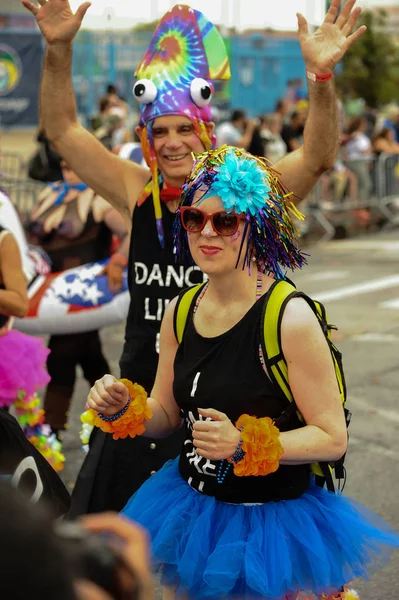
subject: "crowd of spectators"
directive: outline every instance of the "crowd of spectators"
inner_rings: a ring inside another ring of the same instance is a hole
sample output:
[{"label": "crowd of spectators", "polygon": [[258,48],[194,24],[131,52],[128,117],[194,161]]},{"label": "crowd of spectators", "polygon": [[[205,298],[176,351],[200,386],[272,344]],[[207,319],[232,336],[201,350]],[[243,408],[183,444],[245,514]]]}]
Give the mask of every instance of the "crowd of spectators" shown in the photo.
[{"label": "crowd of spectators", "polygon": [[[338,107],[340,134],[340,151],[333,169],[324,174],[321,179],[322,198],[326,203],[348,201],[355,207],[365,206],[378,193],[375,173],[378,159],[387,155],[399,156],[399,105],[390,105],[377,110],[358,103],[361,108],[357,115],[346,111],[344,102],[338,100]],[[276,163],[286,154],[300,148],[307,116],[308,104],[306,99],[300,94],[295,101],[293,96],[294,84],[288,90],[287,96],[277,102],[274,112],[260,115],[255,119],[247,117],[245,111],[236,109],[232,111],[230,118],[221,122],[216,129],[217,144],[227,144],[240,146],[256,155],[265,157],[272,163]],[[384,172],[384,176],[391,178],[399,177],[395,169],[396,160],[389,164],[390,171]]]}]

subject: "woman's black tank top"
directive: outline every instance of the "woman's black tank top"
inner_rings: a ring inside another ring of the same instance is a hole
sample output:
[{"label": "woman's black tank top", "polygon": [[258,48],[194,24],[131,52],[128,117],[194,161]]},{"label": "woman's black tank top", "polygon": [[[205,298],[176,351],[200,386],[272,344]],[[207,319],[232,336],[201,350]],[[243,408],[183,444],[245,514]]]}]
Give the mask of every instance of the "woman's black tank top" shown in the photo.
[{"label": "woman's black tank top", "polygon": [[[202,493],[213,496],[218,500],[233,503],[261,503],[299,497],[308,488],[310,472],[309,465],[289,466],[282,464],[276,472],[267,476],[254,476],[236,477],[231,467],[222,485],[217,482],[218,461],[211,461],[200,456],[193,445],[192,432],[193,423],[199,419],[198,408],[213,408],[225,413],[234,424],[242,413],[258,417],[278,418],[289,404],[280,389],[271,382],[264,371],[259,359],[260,327],[261,314],[265,296],[262,296],[236,325],[228,331],[214,338],[204,338],[196,332],[193,321],[193,304],[191,309],[183,339],[177,352],[174,365],[174,396],[184,416],[186,436],[179,463],[180,474],[193,488]],[[280,428],[286,431],[301,426],[295,416],[293,421]]]},{"label": "woman's black tank top", "polygon": [[172,230],[176,216],[170,211],[165,204],[161,202],[165,247],[162,248],[158,239],[152,195],[141,205],[135,207],[129,254],[128,271],[128,281],[131,300],[126,325],[124,350],[120,361],[121,375],[142,384],[149,393],[155,379],[158,360],[160,324],[167,304],[185,288],[203,281],[204,277],[198,266],[186,267],[176,264],[173,248]]}]

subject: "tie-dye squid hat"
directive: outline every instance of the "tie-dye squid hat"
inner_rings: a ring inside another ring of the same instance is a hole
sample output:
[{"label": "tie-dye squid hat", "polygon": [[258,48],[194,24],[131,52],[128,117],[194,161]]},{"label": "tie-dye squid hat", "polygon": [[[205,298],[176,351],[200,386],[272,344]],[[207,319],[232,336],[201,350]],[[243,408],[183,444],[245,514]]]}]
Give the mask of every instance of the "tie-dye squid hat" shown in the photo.
[{"label": "tie-dye squid hat", "polygon": [[211,121],[210,103],[214,90],[212,80],[226,80],[230,78],[230,69],[224,41],[215,26],[200,12],[185,5],[176,5],[161,19],[144,56],[135,73],[136,81],[133,88],[133,95],[140,104],[140,125],[142,129],[142,144],[144,156],[152,174],[152,180],[143,191],[138,201],[142,203],[152,192],[160,241],[163,246],[161,212],[157,163],[152,141],[152,123],[158,116],[173,115],[187,116],[192,122],[197,135],[207,151],[213,147],[215,140],[210,138],[204,123]]},{"label": "tie-dye squid hat", "polygon": [[140,124],[144,125],[159,116],[170,115],[185,115],[193,119],[204,122],[211,121],[210,103],[213,92],[212,80],[225,80],[230,78],[230,69],[224,41],[216,28],[201,12],[184,5],[176,5],[161,19],[144,56],[135,73],[137,80],[133,88],[134,97],[141,104],[140,117]]}]

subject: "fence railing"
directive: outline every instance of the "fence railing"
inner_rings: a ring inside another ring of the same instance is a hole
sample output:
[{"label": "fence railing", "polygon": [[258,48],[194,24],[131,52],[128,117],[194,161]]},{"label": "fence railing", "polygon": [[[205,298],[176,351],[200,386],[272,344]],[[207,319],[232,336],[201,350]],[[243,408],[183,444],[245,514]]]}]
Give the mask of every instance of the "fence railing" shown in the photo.
[{"label": "fence railing", "polygon": [[[369,172],[371,179],[371,191],[367,198],[360,200],[357,197],[350,199],[349,180],[341,188],[341,193],[338,197],[334,197],[334,193],[326,193],[326,182],[329,177],[332,182],[334,176],[333,172],[323,175],[300,207],[307,218],[303,227],[303,233],[312,234],[320,240],[327,241],[335,237],[338,227],[345,227],[349,220],[358,216],[367,219],[367,212],[370,218],[374,214],[381,227],[393,227],[399,225],[399,155],[383,154],[369,162]],[[346,167],[350,169],[350,163],[346,163]]]},{"label": "fence railing", "polygon": [[376,181],[376,195],[378,199],[379,208],[387,218],[390,224],[395,225],[399,225],[399,155],[381,154],[377,162]]},{"label": "fence railing", "polygon": [[41,190],[44,188],[45,184],[31,179],[27,176],[27,165],[22,156],[17,153],[3,153],[0,158],[0,190],[6,192],[17,209],[23,223],[28,219],[33,207],[37,204]]}]

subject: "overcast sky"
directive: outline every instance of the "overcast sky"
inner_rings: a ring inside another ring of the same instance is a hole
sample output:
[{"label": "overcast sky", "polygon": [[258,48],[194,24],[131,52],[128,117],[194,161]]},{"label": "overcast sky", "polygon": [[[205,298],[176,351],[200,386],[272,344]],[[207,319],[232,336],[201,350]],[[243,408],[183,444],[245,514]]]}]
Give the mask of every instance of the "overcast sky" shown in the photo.
[{"label": "overcast sky", "polygon": [[[270,27],[280,29],[296,29],[296,12],[301,12],[312,24],[320,24],[324,12],[325,0],[182,0],[181,4],[188,4],[204,13],[208,18],[216,23],[221,23],[241,29],[250,28]],[[178,0],[91,0],[92,4],[86,16],[84,23],[84,27],[104,27],[107,23],[114,28],[127,28],[137,23],[153,20],[163,15],[168,9],[177,4]],[[358,0],[359,6],[365,7],[397,4],[398,0]],[[74,9],[82,2],[78,0],[70,0]]]}]

